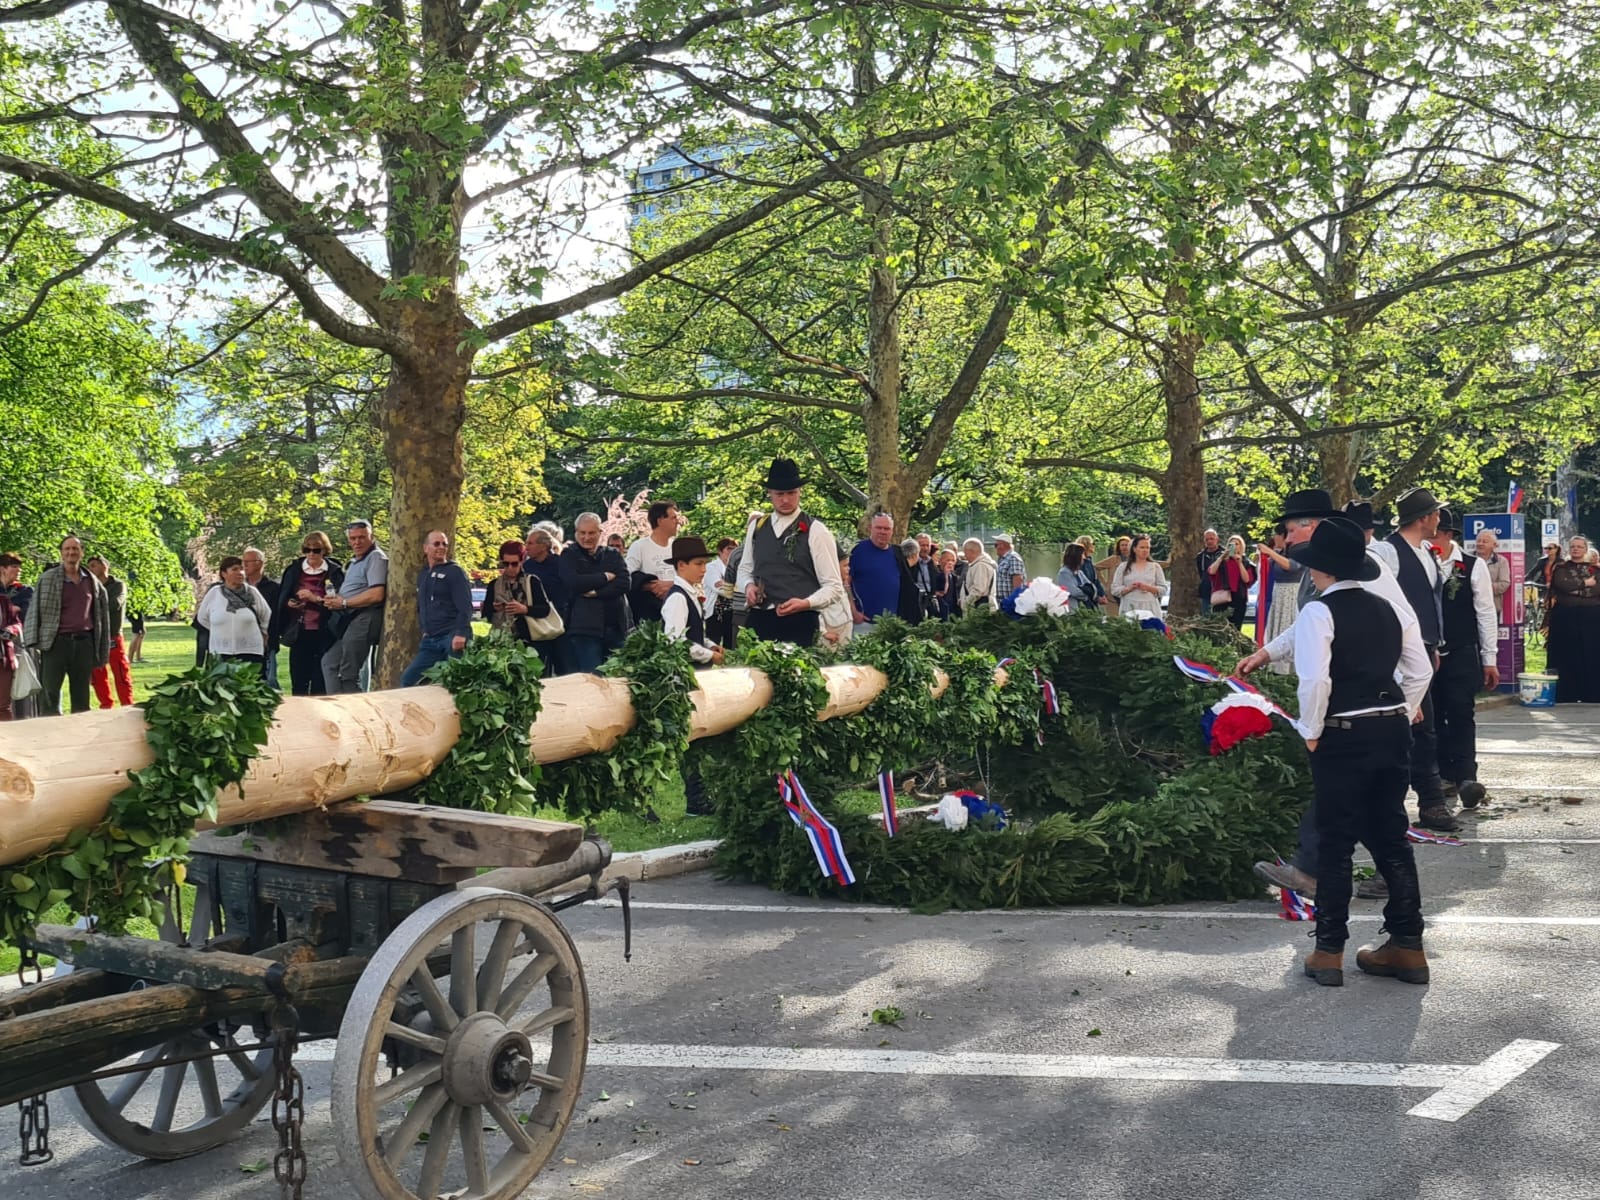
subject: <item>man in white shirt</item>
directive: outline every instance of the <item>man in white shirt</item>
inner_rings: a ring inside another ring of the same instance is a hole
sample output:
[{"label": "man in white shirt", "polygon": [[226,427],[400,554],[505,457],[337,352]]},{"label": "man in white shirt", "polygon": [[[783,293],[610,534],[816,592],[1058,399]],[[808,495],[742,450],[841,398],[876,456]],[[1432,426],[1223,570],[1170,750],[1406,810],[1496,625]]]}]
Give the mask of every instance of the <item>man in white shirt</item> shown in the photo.
[{"label": "man in white shirt", "polygon": [[1466,555],[1450,534],[1460,532],[1459,522],[1448,508],[1441,510],[1439,530],[1429,542],[1444,576],[1440,595],[1441,617],[1441,644],[1431,694],[1436,723],[1438,764],[1446,794],[1456,793],[1465,808],[1476,808],[1487,793],[1478,779],[1475,744],[1475,704],[1478,691],[1498,688],[1498,627],[1492,577],[1487,563],[1475,554]]},{"label": "man in white shirt", "polygon": [[1341,986],[1351,890],[1351,856],[1357,840],[1367,847],[1389,890],[1383,918],[1390,937],[1383,947],[1358,951],[1357,964],[1364,972],[1426,984],[1429,970],[1422,946],[1423,919],[1417,869],[1409,840],[1405,798],[1409,782],[1410,730],[1433,675],[1416,623],[1402,621],[1394,607],[1362,586],[1381,577],[1381,566],[1366,553],[1362,529],[1342,516],[1321,521],[1311,539],[1285,552],[1311,572],[1320,595],[1301,609],[1294,626],[1300,715],[1296,723],[1310,753],[1320,854],[1315,951],[1304,960],[1304,973],[1322,986]]},{"label": "man in white shirt", "polygon": [[661,620],[662,604],[671,589],[674,572],[668,558],[673,540],[682,524],[677,506],[671,501],[656,501],[646,510],[651,532],[646,537],[638,539],[627,548],[625,560],[630,577],[629,601],[637,622]]},{"label": "man in white shirt", "polygon": [[771,464],[765,486],[773,508],[748,524],[736,581],[749,606],[748,625],[757,638],[809,646],[815,642],[819,627],[819,612],[844,594],[835,539],[823,523],[800,509],[800,490],[805,483],[794,460],[779,457]]}]

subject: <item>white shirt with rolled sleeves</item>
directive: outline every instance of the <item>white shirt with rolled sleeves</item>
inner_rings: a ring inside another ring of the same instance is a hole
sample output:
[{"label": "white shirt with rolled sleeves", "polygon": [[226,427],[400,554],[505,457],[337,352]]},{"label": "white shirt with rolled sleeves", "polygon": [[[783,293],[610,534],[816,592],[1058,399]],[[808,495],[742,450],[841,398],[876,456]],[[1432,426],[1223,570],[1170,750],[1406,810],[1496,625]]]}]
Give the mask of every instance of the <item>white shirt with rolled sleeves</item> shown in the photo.
[{"label": "white shirt with rolled sleeves", "polygon": [[[819,587],[806,598],[811,611],[820,612],[836,599],[844,600],[845,591],[840,572],[837,546],[834,536],[821,521],[812,517],[807,533],[813,568],[818,580]],[[757,523],[754,519],[747,527],[744,539],[744,546],[736,581],[738,590],[742,592],[755,581],[755,560],[753,538]],[[801,510],[797,508],[795,512],[787,516],[768,514],[772,531],[780,537],[799,518]]]},{"label": "white shirt with rolled sleeves", "polygon": [[[1408,618],[1415,625],[1416,618],[1399,585],[1388,557],[1377,552],[1380,542],[1375,541],[1367,544],[1366,554],[1380,565],[1379,578],[1362,583],[1364,588],[1389,602],[1396,610],[1404,626]],[[1294,661],[1295,641],[1295,625],[1291,626],[1262,648],[1271,661]],[[1393,547],[1385,547],[1392,557]]]},{"label": "white shirt with rolled sleeves", "polygon": [[[1495,667],[1498,662],[1498,624],[1492,579],[1486,562],[1474,554],[1469,561],[1473,564],[1470,569],[1469,578],[1477,627],[1480,659],[1482,667]],[[1464,560],[1460,545],[1453,545],[1450,555],[1443,560],[1447,580],[1454,563]]]},{"label": "white shirt with rolled sleeves", "polygon": [[[1300,714],[1295,727],[1308,742],[1321,737],[1327,716],[1350,716],[1384,710],[1380,708],[1366,708],[1331,714],[1325,710],[1333,687],[1329,672],[1334,629],[1331,610],[1315,599],[1301,609],[1291,630],[1294,642],[1294,659],[1299,680],[1298,694]],[[1401,650],[1395,677],[1401,687],[1409,717],[1414,718],[1427,691],[1433,674],[1414,613],[1403,603],[1396,605],[1390,601],[1401,626]],[[1360,589],[1377,591],[1368,584],[1348,580],[1335,583],[1323,595],[1341,590]]]},{"label": "white shirt with rolled sleeves", "polygon": [[697,602],[703,602],[700,588],[674,573],[672,580],[676,585],[663,602],[662,615],[664,631],[669,639],[687,641],[691,660],[696,663],[706,664],[714,662],[714,649],[709,645],[688,640],[688,602],[680,588],[685,589],[696,597]]}]

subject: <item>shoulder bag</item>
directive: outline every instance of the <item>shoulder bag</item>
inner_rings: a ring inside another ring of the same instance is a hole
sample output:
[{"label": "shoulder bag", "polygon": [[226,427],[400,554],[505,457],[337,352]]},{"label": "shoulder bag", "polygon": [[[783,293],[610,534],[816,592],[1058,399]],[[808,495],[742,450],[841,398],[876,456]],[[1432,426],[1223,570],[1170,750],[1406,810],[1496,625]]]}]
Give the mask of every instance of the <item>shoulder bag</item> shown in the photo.
[{"label": "shoulder bag", "polygon": [[[522,615],[526,630],[530,641],[537,642],[552,640],[565,634],[564,622],[554,604],[549,604],[549,614],[543,617],[535,617],[530,613]],[[525,605],[532,609],[532,577],[524,575],[522,579]],[[542,582],[539,589],[544,592]]]}]

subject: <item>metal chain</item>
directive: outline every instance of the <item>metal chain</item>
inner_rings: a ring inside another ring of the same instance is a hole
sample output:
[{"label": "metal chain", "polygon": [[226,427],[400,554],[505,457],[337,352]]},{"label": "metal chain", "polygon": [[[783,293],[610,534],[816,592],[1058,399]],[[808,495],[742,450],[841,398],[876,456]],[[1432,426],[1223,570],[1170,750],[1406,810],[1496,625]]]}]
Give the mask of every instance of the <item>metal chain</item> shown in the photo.
[{"label": "metal chain", "polygon": [[[49,1143],[50,1115],[46,1094],[36,1094],[19,1102],[19,1135],[20,1147],[19,1164],[24,1167],[46,1164],[53,1160],[54,1155]],[[36,949],[24,943],[21,947],[17,974],[20,984],[25,987],[42,981],[42,973]]]},{"label": "metal chain", "polygon": [[276,1085],[272,1103],[272,1124],[278,1135],[279,1147],[274,1160],[274,1175],[284,1200],[300,1200],[307,1173],[307,1160],[301,1143],[304,1114],[304,1084],[300,1073],[292,1061],[297,1042],[298,1014],[292,1005],[284,1004],[273,1010],[271,1027],[276,1036],[273,1053]]}]

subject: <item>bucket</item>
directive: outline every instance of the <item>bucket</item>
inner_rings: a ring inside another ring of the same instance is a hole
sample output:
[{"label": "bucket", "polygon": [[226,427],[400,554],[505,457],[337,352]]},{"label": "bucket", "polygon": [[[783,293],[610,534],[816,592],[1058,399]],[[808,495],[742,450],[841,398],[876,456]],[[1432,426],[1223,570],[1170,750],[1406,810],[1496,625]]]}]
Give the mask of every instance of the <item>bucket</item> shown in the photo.
[{"label": "bucket", "polygon": [[1518,686],[1521,705],[1529,707],[1554,707],[1557,678],[1555,675],[1536,673],[1523,673],[1518,675]]}]

